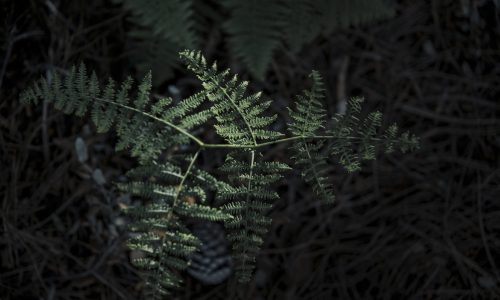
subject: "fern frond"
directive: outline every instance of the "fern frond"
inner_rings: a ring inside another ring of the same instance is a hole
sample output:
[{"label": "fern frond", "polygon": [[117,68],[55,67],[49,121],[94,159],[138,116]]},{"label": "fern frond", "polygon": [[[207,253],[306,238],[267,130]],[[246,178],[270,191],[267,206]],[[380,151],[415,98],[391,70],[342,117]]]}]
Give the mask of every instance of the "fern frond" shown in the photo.
[{"label": "fern frond", "polygon": [[153,85],[157,86],[166,81],[172,78],[175,69],[178,69],[180,65],[178,57],[178,53],[181,48],[181,46],[163,36],[152,34],[151,30],[139,28],[131,31],[128,34],[129,41],[128,49],[130,52],[130,58],[137,70],[140,76],[145,76],[151,69],[153,81]]},{"label": "fern frond", "polygon": [[285,40],[293,53],[296,53],[302,49],[304,45],[309,43],[319,35],[321,31],[321,11],[319,10],[317,1],[305,0],[289,0],[283,2],[286,15],[286,26],[283,27],[283,35]]},{"label": "fern frond", "polygon": [[272,207],[272,202],[280,197],[270,188],[282,177],[282,173],[290,169],[286,164],[257,162],[255,151],[250,151],[250,162],[237,158],[238,154],[234,153],[227,156],[226,160],[220,171],[226,174],[234,187],[219,190],[218,198],[227,203],[221,208],[234,217],[225,223],[229,231],[228,240],[232,242],[236,276],[240,282],[246,282],[250,280],[254,267],[256,256],[263,243],[264,236],[272,220],[266,215]]},{"label": "fern frond", "polygon": [[382,147],[388,153],[393,151],[395,147],[400,149],[403,152],[415,150],[418,148],[418,138],[408,133],[404,133],[399,136],[397,134],[397,126],[393,125],[387,129],[385,133],[379,136],[378,132],[381,126],[382,114],[376,111],[369,113],[364,119],[361,115],[361,105],[365,99],[357,97],[358,98],[351,98],[348,102],[347,109],[344,114],[337,114],[333,119],[333,127],[329,132],[332,136],[334,141],[330,148],[330,153],[338,158],[339,162],[351,173],[360,169],[362,160],[370,160],[375,159],[376,147]]},{"label": "fern frond", "polygon": [[139,0],[115,0],[115,2],[122,2],[124,6],[136,16],[139,23],[144,26],[148,27],[152,30],[153,34],[164,38],[184,48],[190,48],[194,47],[197,41],[194,29],[195,26],[193,18],[192,1],[180,0],[147,1]]},{"label": "fern frond", "polygon": [[[152,85],[151,73],[147,74],[135,89],[131,77],[120,83],[109,78],[106,85],[100,85],[96,74],[88,75],[86,66],[72,67],[65,76],[54,74],[51,81],[43,78],[20,95],[22,103],[37,103],[41,100],[54,104],[55,108],[69,114],[84,115],[89,113],[99,132],[116,129],[118,140],[117,149],[129,149],[132,155],[139,158],[139,167],[128,172],[129,182],[117,184],[123,192],[146,199],[146,204],[125,209],[131,220],[129,247],[141,254],[131,259],[135,265],[145,270],[146,299],[159,299],[182,281],[178,273],[188,267],[189,259],[200,243],[185,224],[193,219],[224,222],[229,232],[228,237],[232,244],[236,272],[239,282],[248,282],[254,269],[256,257],[272,220],[268,215],[279,195],[273,188],[289,168],[285,163],[262,161],[260,150],[277,143],[292,142],[293,159],[307,182],[311,184],[315,193],[326,202],[333,202],[333,189],[328,178],[328,160],[334,155],[350,172],[359,169],[361,161],[375,158],[377,149],[382,146],[387,153],[399,149],[403,152],[418,148],[418,139],[407,132],[400,134],[396,125],[389,126],[382,134],[378,133],[382,123],[382,113],[374,112],[364,116],[361,110],[362,98],[350,99],[346,114],[338,114],[332,119],[333,126],[326,128],[326,112],[323,107],[324,89],[321,77],[317,72],[312,72],[313,87],[297,97],[295,108],[290,110],[289,137],[269,128],[277,117],[267,113],[272,100],[265,100],[260,93],[247,93],[248,82],[241,81],[228,70],[219,71],[216,64],[209,65],[199,51],[182,51],[180,57],[202,82],[203,90],[178,102],[168,97],[153,101],[150,96]],[[197,167],[196,162],[200,152],[216,148],[231,150],[220,170],[226,182]],[[227,142],[219,144],[206,143],[191,133],[198,127],[205,124],[213,116],[215,132]],[[206,199],[214,194],[217,206],[208,206]]]},{"label": "fern frond", "polygon": [[[229,154],[220,170],[226,174],[232,186],[221,186],[217,193],[219,201],[227,203],[223,206],[234,213],[234,218],[225,223],[230,230],[228,237],[233,243],[233,255],[237,277],[240,282],[245,282],[249,280],[253,270],[255,258],[263,241],[263,237],[271,220],[265,215],[272,206],[270,202],[278,198],[278,194],[270,189],[281,177],[281,173],[289,168],[284,164],[259,162],[256,149],[238,154]],[[185,51],[180,53],[187,66],[201,80],[209,100],[212,104],[211,110],[217,122],[214,126],[218,134],[229,142],[229,146],[239,146],[256,147],[262,141],[274,141],[283,134],[267,129],[277,117],[264,115],[272,102],[262,100],[260,93],[246,95],[248,82],[240,82],[236,76],[231,76],[228,70],[220,72],[215,64],[209,66],[200,52],[192,51]]]},{"label": "fern frond", "polygon": [[327,177],[328,170],[327,156],[321,152],[324,141],[320,140],[309,140],[308,137],[313,137],[320,134],[326,123],[325,117],[326,113],[322,102],[324,98],[324,88],[322,79],[318,72],[313,71],[310,76],[313,81],[312,89],[304,91],[304,95],[297,96],[296,106],[295,110],[289,110],[292,121],[289,125],[289,129],[292,134],[301,137],[292,144],[291,149],[294,154],[292,158],[297,166],[301,169],[301,174],[307,183],[311,184],[316,195],[323,201],[327,203],[333,203],[334,199],[333,188],[330,178]]},{"label": "fern frond", "polygon": [[383,135],[378,134],[382,121],[382,114],[378,112],[372,112],[365,117],[361,116],[363,98],[353,98],[349,100],[346,112],[342,114],[337,114],[333,119],[333,126],[329,129],[325,129],[325,111],[321,102],[324,97],[324,90],[322,80],[319,74],[313,70],[311,76],[314,84],[309,91],[305,91],[303,96],[298,96],[295,110],[289,110],[292,121],[289,125],[289,130],[296,137],[291,147],[294,154],[292,158],[300,169],[305,181],[311,184],[316,195],[327,203],[332,203],[334,198],[331,180],[327,175],[328,171],[328,160],[330,156],[335,156],[348,172],[353,172],[361,169],[361,161],[375,159],[377,147],[382,146],[388,154],[398,148],[403,152],[414,150],[418,147],[418,139],[413,135],[406,133],[398,136],[397,124],[390,126]]},{"label": "fern frond", "polygon": [[262,80],[273,57],[274,51],[280,46],[282,33],[281,31],[285,24],[285,20],[286,16],[283,12],[283,8],[278,1],[268,1],[264,0],[248,1],[227,0],[222,3],[232,13],[226,23],[222,26],[229,36],[228,41],[229,49],[243,62],[250,72],[255,77]]},{"label": "fern frond", "polygon": [[168,99],[162,99],[155,103],[150,99],[151,81],[151,73],[147,74],[138,87],[138,91],[133,100],[129,94],[132,87],[133,79],[127,78],[118,89],[114,80],[110,79],[103,89],[99,86],[97,76],[93,73],[90,77],[86,72],[86,67],[82,64],[77,72],[75,67],[71,68],[68,76],[62,81],[59,74],[54,74],[52,82],[49,84],[46,79],[42,79],[26,90],[21,95],[21,102],[26,103],[36,103],[41,99],[48,102],[54,102],[56,108],[68,113],[83,115],[89,111],[99,133],[105,132],[115,126],[118,136],[117,150],[130,149],[132,155],[137,157],[142,161],[147,161],[156,158],[161,151],[176,145],[189,143],[190,140],[200,143],[198,139],[191,135],[188,131],[206,122],[211,116],[210,110],[201,110],[200,107],[206,97],[204,91],[196,94],[174,105]]},{"label": "fern frond", "polygon": [[225,221],[233,218],[229,214],[219,209],[196,203],[189,203],[183,200],[187,197],[195,198],[199,202],[206,197],[205,190],[215,188],[205,184],[213,182],[214,178],[209,175],[207,179],[203,171],[194,172],[198,168],[194,166],[198,153],[187,159],[189,163],[186,170],[182,171],[181,165],[184,160],[177,156],[178,162],[170,161],[163,164],[153,163],[141,166],[128,172],[127,175],[137,180],[130,183],[119,185],[122,191],[145,198],[152,201],[145,206],[129,208],[126,213],[131,216],[132,221],[129,227],[136,237],[129,239],[129,246],[144,253],[144,257],[138,262],[133,262],[139,267],[150,271],[146,274],[147,287],[146,294],[155,299],[159,299],[172,288],[178,286],[182,279],[175,273],[186,269],[189,264],[188,259],[198,248],[200,244],[196,237],[183,225],[183,221],[192,218],[214,221]]},{"label": "fern frond", "polygon": [[269,107],[272,102],[263,100],[260,93],[246,95],[246,91],[248,82],[240,82],[236,75],[231,76],[229,70],[219,71],[215,63],[211,66],[208,65],[205,59],[199,51],[184,51],[180,53],[182,59],[186,64],[202,82],[208,98],[212,105],[211,110],[217,122],[214,126],[218,134],[231,144],[240,145],[256,145],[259,141],[266,140],[274,140],[283,135],[278,132],[266,129],[269,125],[273,123],[277,116],[265,116],[264,113]]}]

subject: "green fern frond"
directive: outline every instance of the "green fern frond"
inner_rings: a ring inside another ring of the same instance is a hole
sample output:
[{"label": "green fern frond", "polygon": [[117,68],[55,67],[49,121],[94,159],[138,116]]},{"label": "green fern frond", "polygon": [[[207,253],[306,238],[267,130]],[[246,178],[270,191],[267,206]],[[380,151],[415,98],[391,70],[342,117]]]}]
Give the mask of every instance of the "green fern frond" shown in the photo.
[{"label": "green fern frond", "polygon": [[[221,3],[229,17],[221,26],[227,37],[228,50],[238,58],[255,78],[262,80],[272,61],[274,53],[286,43],[288,49],[295,53],[320,35],[328,35],[335,29],[361,24],[390,17],[394,14],[394,9],[382,0],[267,0],[242,1],[226,0]],[[177,67],[177,61],[174,57],[174,50],[182,48],[194,48],[199,42],[199,35],[194,29],[202,27],[200,19],[203,12],[213,10],[209,5],[204,5],[199,14],[194,14],[194,0],[186,0],[146,1],[142,0],[116,0],[134,14],[133,22],[141,26],[129,35],[132,41],[132,58],[140,72],[144,73],[152,66],[156,84],[162,82],[172,74],[172,67]],[[220,26],[217,21],[215,26]]]},{"label": "green fern frond", "polygon": [[137,157],[142,161],[147,161],[156,158],[161,151],[176,145],[189,143],[190,139],[196,141],[198,140],[187,131],[205,123],[211,116],[210,111],[199,109],[206,97],[204,92],[196,94],[174,105],[164,98],[155,103],[150,99],[151,81],[151,73],[147,74],[138,87],[138,91],[133,100],[129,95],[133,82],[131,78],[126,79],[119,88],[111,78],[102,90],[95,74],[88,76],[85,66],[81,64],[77,72],[74,66],[63,81],[56,72],[51,83],[43,78],[21,94],[21,102],[26,103],[37,103],[40,99],[49,102],[54,102],[55,108],[71,114],[83,115],[89,111],[98,132],[106,132],[115,125],[119,140],[116,146],[117,150],[130,149],[132,155]]},{"label": "green fern frond", "polygon": [[318,37],[321,32],[321,12],[316,5],[318,5],[317,1],[305,0],[289,0],[283,2],[286,15],[286,26],[283,27],[283,34],[286,42],[292,52],[296,53],[302,49],[304,45],[309,43],[317,37]]},{"label": "green fern frond", "polygon": [[254,76],[259,79],[263,79],[275,51],[281,45],[282,30],[285,25],[286,16],[283,12],[283,6],[277,1],[268,1],[264,0],[248,1],[227,0],[222,3],[231,13],[230,18],[224,23],[223,27],[229,36],[228,41],[229,48],[245,65]]},{"label": "green fern frond", "polygon": [[330,148],[331,155],[336,156],[341,164],[351,173],[360,169],[362,160],[371,160],[375,159],[376,147],[380,147],[384,148],[386,152],[392,152],[394,148],[398,148],[403,152],[416,150],[418,147],[418,138],[408,133],[404,133],[399,136],[397,134],[397,125],[391,125],[382,136],[378,136],[378,131],[381,127],[382,115],[380,112],[371,112],[364,119],[361,115],[361,106],[365,99],[359,98],[351,98],[348,102],[347,109],[344,114],[337,114],[333,119],[333,127],[329,132],[332,136],[334,141]]},{"label": "green fern frond", "polygon": [[[272,206],[269,202],[278,198],[277,193],[271,190],[272,185],[281,178],[281,173],[289,168],[284,164],[259,162],[257,158],[258,153],[254,150],[248,152],[229,154],[220,170],[226,174],[232,186],[226,186],[218,190],[218,200],[226,203],[224,207],[230,209],[234,218],[230,220],[226,224],[230,231],[228,238],[233,244],[233,256],[236,274],[240,282],[245,282],[250,279],[254,265],[256,255],[263,241],[263,235],[267,230],[270,220],[266,214]],[[246,95],[248,82],[239,82],[236,76],[231,76],[228,70],[220,72],[215,64],[209,66],[200,52],[192,51],[183,51],[181,56],[188,68],[193,71],[202,82],[208,98],[212,105],[211,110],[217,122],[214,126],[217,133],[231,145],[257,146],[259,142],[278,139],[283,134],[266,129],[274,122],[276,116],[264,116],[271,102],[262,100],[260,93]]]},{"label": "green fern frond", "polygon": [[265,116],[264,113],[269,107],[272,102],[263,100],[260,93],[246,95],[246,91],[248,82],[240,82],[236,75],[231,76],[229,70],[219,71],[216,64],[209,66],[204,58],[199,51],[184,51],[180,53],[182,59],[190,70],[200,79],[207,94],[208,99],[212,104],[211,110],[217,122],[214,126],[218,134],[231,144],[239,144],[254,145],[263,140],[275,140],[283,135],[278,132],[265,129],[273,123],[277,116]]},{"label": "green fern frond", "polygon": [[139,0],[115,0],[115,2],[121,2],[130,11],[136,15],[138,22],[142,25],[151,29],[153,34],[166,39],[184,48],[193,48],[197,42],[196,35],[194,31],[195,24],[193,18],[192,1],[178,0],[149,1]]},{"label": "green fern frond", "polygon": [[153,34],[150,30],[142,28],[133,30],[128,33],[129,42],[128,45],[128,49],[130,52],[130,58],[137,70],[140,76],[145,76],[151,69],[153,80],[153,85],[157,86],[166,81],[172,78],[175,69],[179,69],[180,63],[178,57],[178,52],[182,47],[174,42],[163,36]]},{"label": "green fern frond", "polygon": [[[407,132],[400,134],[396,125],[389,126],[382,134],[378,133],[382,123],[382,115],[378,111],[362,116],[362,98],[354,98],[350,100],[345,114],[338,114],[332,119],[333,126],[327,128],[326,113],[323,107],[324,89],[320,74],[312,71],[313,87],[297,97],[295,109],[290,109],[289,137],[270,129],[276,117],[267,113],[272,101],[263,99],[261,93],[247,93],[248,82],[240,81],[227,70],[220,71],[215,64],[209,65],[199,51],[184,51],[179,54],[187,66],[201,81],[203,90],[178,102],[168,97],[153,101],[150,96],[152,85],[151,73],[147,74],[135,89],[131,77],[119,83],[109,79],[105,85],[101,85],[95,73],[89,76],[84,65],[71,68],[65,76],[55,73],[50,80],[43,78],[27,89],[20,96],[22,103],[37,103],[41,100],[54,104],[55,108],[69,114],[84,115],[89,113],[99,132],[115,128],[118,138],[117,149],[129,149],[131,154],[139,158],[139,167],[128,172],[129,182],[117,184],[120,191],[145,199],[146,204],[125,209],[131,220],[129,247],[141,255],[133,256],[132,262],[144,271],[146,299],[160,299],[181,282],[180,272],[187,267],[189,258],[200,244],[186,225],[189,220],[198,219],[224,222],[229,233],[228,238],[232,243],[236,274],[240,283],[249,281],[255,265],[255,260],[272,220],[268,215],[279,195],[273,188],[289,168],[285,163],[262,161],[261,150],[279,143],[291,142],[292,158],[315,193],[329,204],[333,201],[333,190],[328,174],[328,160],[335,156],[350,172],[359,169],[361,160],[375,159],[377,149],[381,147],[388,153],[398,149],[404,152],[418,148],[418,139]],[[223,180],[195,166],[201,152],[214,149],[231,150],[220,170]],[[207,143],[193,134],[197,128],[206,124],[213,116],[215,132],[227,142],[219,144]],[[207,198],[214,195],[218,205],[209,206]]]},{"label": "green fern frond", "polygon": [[228,239],[232,244],[236,275],[239,282],[248,282],[251,278],[255,265],[256,257],[263,243],[265,235],[272,220],[267,215],[272,206],[272,202],[280,197],[271,188],[282,177],[282,173],[290,169],[286,164],[278,163],[268,163],[256,161],[256,152],[251,150],[249,162],[239,158],[237,153],[229,154],[220,170],[227,175],[233,187],[219,191],[218,197],[223,201],[228,202],[221,208],[234,217],[225,223],[228,230]]},{"label": "green fern frond", "polygon": [[291,148],[294,154],[292,158],[300,169],[305,181],[311,184],[316,195],[327,203],[334,202],[333,188],[331,180],[328,176],[329,156],[337,157],[338,161],[345,167],[348,172],[353,172],[361,169],[361,161],[375,159],[377,147],[382,146],[387,154],[398,148],[403,152],[415,150],[418,146],[418,139],[413,135],[406,133],[398,136],[397,124],[390,126],[380,137],[378,133],[382,123],[382,113],[373,111],[364,118],[361,115],[363,98],[353,98],[349,100],[346,112],[342,114],[337,114],[333,119],[333,127],[326,130],[325,111],[321,102],[324,97],[324,90],[322,80],[319,74],[313,70],[311,75],[313,82],[311,90],[305,91],[303,96],[298,96],[295,110],[289,110],[292,121],[289,125],[290,132],[296,136]]},{"label": "green fern frond", "polygon": [[302,177],[312,186],[315,193],[319,198],[327,203],[333,203],[334,199],[333,188],[331,180],[327,175],[328,171],[327,156],[321,152],[324,142],[323,140],[310,140],[306,138],[321,135],[321,131],[324,127],[326,123],[326,112],[323,107],[324,91],[324,87],[322,79],[318,72],[313,71],[310,76],[313,81],[312,89],[304,91],[304,95],[297,96],[296,106],[295,110],[289,110],[292,121],[289,125],[289,129],[291,133],[302,138],[294,142],[291,147],[294,155],[292,158],[301,170]]},{"label": "green fern frond", "polygon": [[[219,209],[196,203],[189,203],[183,199],[191,197],[202,203],[206,199],[205,190],[215,188],[207,185],[199,185],[199,183],[212,183],[214,177],[205,178],[205,172],[196,172],[195,162],[199,152],[187,159],[189,163],[185,171],[172,160],[163,164],[153,163],[137,167],[126,174],[139,181],[119,185],[122,191],[151,200],[145,207],[133,207],[126,210],[132,219],[129,229],[136,235],[129,240],[129,247],[141,251],[144,255],[139,262],[132,262],[138,267],[149,270],[146,275],[147,288],[145,293],[154,299],[159,299],[172,288],[179,286],[181,280],[177,273],[187,268],[189,264],[188,259],[199,247],[199,241],[182,224],[183,220],[193,218],[214,221],[226,221],[233,217]],[[181,164],[184,159],[177,157]]]}]

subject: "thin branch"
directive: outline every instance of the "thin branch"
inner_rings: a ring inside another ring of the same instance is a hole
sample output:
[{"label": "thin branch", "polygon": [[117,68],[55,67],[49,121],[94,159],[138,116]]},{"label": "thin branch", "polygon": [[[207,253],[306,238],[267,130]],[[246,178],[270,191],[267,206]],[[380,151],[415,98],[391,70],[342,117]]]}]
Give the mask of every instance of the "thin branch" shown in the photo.
[{"label": "thin branch", "polygon": [[135,112],[152,119],[164,124],[174,129],[180,133],[183,134],[192,140],[200,146],[202,147],[206,144],[205,143],[196,137],[194,136],[186,130],[176,125],[161,118],[157,117],[153,115],[132,107],[104,99],[96,98],[95,100],[118,106],[119,107]]}]

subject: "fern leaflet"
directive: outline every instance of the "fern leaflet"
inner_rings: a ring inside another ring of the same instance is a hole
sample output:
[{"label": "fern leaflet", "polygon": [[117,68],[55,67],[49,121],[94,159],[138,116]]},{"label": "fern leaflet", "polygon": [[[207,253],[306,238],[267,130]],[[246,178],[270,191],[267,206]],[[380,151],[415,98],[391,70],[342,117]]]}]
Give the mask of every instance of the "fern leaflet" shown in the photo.
[{"label": "fern leaflet", "polygon": [[[362,160],[370,160],[375,159],[377,146],[383,146],[386,153],[392,152],[397,147],[403,152],[415,150],[418,146],[418,138],[406,132],[398,136],[398,128],[395,124],[389,127],[379,138],[377,133],[381,126],[382,114],[376,111],[371,113],[365,118],[361,117],[361,110],[362,98],[351,98],[344,114],[337,114],[333,119],[333,125],[331,129],[326,129],[325,111],[321,101],[324,97],[324,89],[321,76],[314,70],[311,75],[313,83],[311,90],[305,91],[303,96],[298,96],[295,110],[289,110],[292,121],[289,125],[290,132],[296,136],[291,147],[296,165],[301,168],[303,176],[307,182],[311,184],[316,195],[327,203],[333,203],[334,198],[331,180],[327,177],[328,157],[333,156],[337,157],[339,162],[350,172],[359,171]],[[327,149],[323,149],[326,144]]]}]

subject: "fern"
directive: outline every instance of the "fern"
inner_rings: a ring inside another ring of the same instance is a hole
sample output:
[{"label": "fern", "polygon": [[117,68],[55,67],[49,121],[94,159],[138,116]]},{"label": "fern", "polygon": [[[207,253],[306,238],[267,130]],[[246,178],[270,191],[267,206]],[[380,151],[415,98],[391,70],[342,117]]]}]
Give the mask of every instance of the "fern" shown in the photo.
[{"label": "fern", "polygon": [[[327,171],[329,159],[336,157],[350,172],[359,169],[362,159],[374,159],[377,148],[382,147],[386,152],[415,150],[418,145],[417,138],[407,132],[399,135],[396,125],[391,126],[381,134],[377,133],[381,124],[381,113],[373,112],[362,118],[360,97],[351,99],[346,114],[333,116],[332,126],[327,126],[326,113],[323,108],[324,88],[320,75],[315,71],[311,75],[314,85],[298,98],[294,109],[290,109],[289,137],[270,128],[277,117],[268,113],[271,102],[260,94],[247,92],[248,82],[240,80],[228,70],[219,70],[216,64],[209,64],[199,51],[182,51],[179,57],[200,80],[204,89],[176,103],[169,97],[153,101],[150,96],[152,82],[150,73],[133,89],[133,80],[129,77],[120,84],[108,78],[106,85],[101,85],[95,73],[89,75],[83,63],[77,70],[74,66],[66,75],[55,74],[50,82],[43,78],[19,95],[23,103],[38,103],[42,101],[53,103],[55,108],[70,114],[81,116],[89,113],[99,133],[115,128],[118,137],[117,150],[128,149],[139,161],[139,166],[127,173],[130,181],[117,185],[122,191],[145,199],[145,205],[127,208],[126,213],[131,217],[129,247],[141,254],[133,259],[134,264],[144,270],[145,293],[148,298],[160,299],[181,283],[180,272],[189,265],[189,257],[201,245],[185,224],[192,218],[225,223],[232,246],[237,279],[241,282],[250,281],[255,261],[272,219],[268,216],[278,195],[273,187],[290,167],[283,162],[263,161],[263,150],[279,143],[291,143],[292,158],[318,197],[329,203],[333,202],[333,187]],[[198,159],[203,151],[230,150],[216,177],[198,167]],[[224,143],[207,143],[195,134],[198,128],[210,123]],[[217,205],[208,205],[207,197],[214,194]]]},{"label": "fern", "polygon": [[[269,188],[280,178],[279,173],[287,169],[286,164],[268,164],[259,161],[259,152],[253,149],[244,153],[232,153],[227,156],[225,164],[221,167],[221,171],[227,175],[230,181],[234,186],[220,191],[220,199],[228,201],[223,207],[235,217],[226,225],[230,231],[228,238],[233,244],[235,267],[238,278],[242,283],[250,280],[256,256],[263,241],[263,237],[271,220],[266,216],[266,212],[273,206],[267,202],[277,199],[278,195]],[[262,114],[270,107],[271,101],[264,101],[259,93],[247,95],[246,91],[248,82],[239,82],[236,76],[231,76],[229,70],[218,71],[216,64],[209,66],[200,52],[190,51],[183,51],[181,56],[188,68],[193,71],[202,82],[209,100],[212,104],[211,110],[216,120],[215,128],[217,133],[228,142],[228,146],[243,146],[256,147],[262,141],[276,140],[283,134],[267,129],[274,121],[277,115],[269,116]]]},{"label": "fern", "polygon": [[242,154],[249,157],[247,161],[242,158],[237,159],[238,153],[229,154],[220,170],[228,176],[230,181],[234,186],[228,189],[221,190],[219,197],[227,202],[222,208],[234,217],[225,224],[229,231],[228,239],[233,245],[233,258],[235,265],[235,269],[239,282],[247,282],[251,280],[251,276],[255,266],[256,257],[264,241],[265,236],[272,221],[268,214],[272,207],[272,201],[279,199],[278,194],[271,187],[282,177],[282,173],[290,169],[286,164],[275,162],[263,162],[258,160],[256,151]]},{"label": "fern", "polygon": [[194,23],[192,18],[193,14],[192,7],[192,1],[174,0],[165,0],[161,1],[157,0],[152,1],[132,0],[115,0],[115,2],[122,2],[126,8],[137,16],[137,22],[143,26],[149,27],[154,35],[167,39],[183,48],[191,48],[195,46],[196,42],[196,35],[194,31]]},{"label": "fern", "polygon": [[248,95],[246,95],[246,90],[249,82],[244,81],[239,83],[237,75],[231,76],[229,69],[219,72],[216,63],[209,67],[204,57],[197,51],[184,51],[180,53],[182,59],[190,70],[193,71],[202,82],[208,97],[209,101],[213,103],[211,110],[217,121],[215,127],[218,134],[224,138],[231,144],[236,145],[242,144],[256,146],[260,141],[265,140],[276,139],[283,134],[265,129],[274,122],[277,116],[266,116],[261,114],[267,110],[272,101],[268,100],[264,101],[261,96],[261,92]]},{"label": "fern", "polygon": [[[191,48],[204,43],[201,32],[207,25],[202,23],[203,15],[216,15],[215,19],[223,19],[227,13],[228,17],[225,22],[215,22],[216,28],[225,34],[228,50],[238,58],[255,78],[262,80],[277,51],[290,51],[295,54],[319,36],[327,36],[337,29],[391,17],[395,10],[383,0],[266,0],[255,0],[249,1],[227,0],[221,1],[221,7],[212,8],[205,4],[202,9],[195,10],[195,0],[177,0],[155,1],[133,0],[114,0],[123,4],[125,9],[133,13],[132,22],[139,27],[129,32],[131,56],[140,74],[152,67],[156,85],[170,78],[174,69],[178,67],[177,49]],[[224,9],[222,13],[217,15],[214,11]]]},{"label": "fern", "polygon": [[223,5],[232,13],[229,19],[223,26],[229,36],[229,47],[245,64],[248,69],[256,78],[263,79],[275,52],[284,45],[293,53],[297,53],[307,44],[322,34],[327,35],[337,28],[345,28],[351,25],[358,25],[392,16],[395,11],[382,0],[296,0],[248,1],[226,0]]},{"label": "fern", "polygon": [[157,1],[125,0],[114,0],[114,2],[122,3],[125,9],[133,13],[133,17],[129,19],[137,26],[128,33],[128,50],[130,53],[130,58],[137,69],[138,73],[142,76],[151,70],[154,80],[152,85],[157,86],[169,79],[173,76],[173,71],[179,67],[178,54],[179,50],[185,48],[194,48],[199,42],[199,37],[195,30],[196,23],[194,19],[192,0],[184,1],[175,0]]},{"label": "fern", "polygon": [[138,72],[142,77],[151,70],[153,80],[152,82],[153,86],[157,86],[169,79],[173,76],[174,70],[179,68],[178,53],[181,47],[165,37],[157,35],[152,35],[148,29],[137,29],[132,31],[128,34],[129,40],[130,59],[134,62]]},{"label": "fern", "polygon": [[146,285],[145,293],[148,299],[161,299],[162,295],[167,295],[172,288],[177,286],[182,282],[176,271],[185,270],[189,264],[188,258],[195,252],[200,245],[199,241],[187,228],[182,222],[187,218],[215,221],[222,221],[232,218],[229,214],[217,209],[199,203],[189,203],[183,199],[193,198],[202,203],[206,200],[206,191],[218,186],[217,180],[205,172],[196,169],[194,165],[199,154],[198,152],[192,157],[179,156],[177,160],[183,158],[187,161],[188,165],[185,171],[171,161],[163,164],[152,163],[141,166],[128,172],[129,177],[137,180],[119,185],[120,190],[152,200],[146,207],[130,207],[126,211],[133,221],[129,229],[134,235],[129,239],[128,244],[131,249],[140,251],[142,256],[131,261],[137,266],[148,271],[144,274]]},{"label": "fern", "polygon": [[284,39],[292,52],[296,53],[301,50],[304,45],[310,42],[318,36],[321,32],[322,23],[318,21],[322,18],[322,13],[317,6],[317,1],[299,0],[290,0],[288,1],[284,1],[287,22],[283,29]]},{"label": "fern", "polygon": [[224,25],[225,30],[229,36],[228,41],[229,47],[244,64],[253,75],[262,80],[273,57],[275,50],[280,46],[281,32],[285,24],[285,19],[286,15],[283,14],[283,6],[277,1],[256,0],[254,1],[227,1],[223,2],[226,8],[231,11],[231,16]]},{"label": "fern", "polygon": [[[362,160],[373,160],[376,156],[376,146],[383,147],[386,153],[393,152],[395,148],[399,148],[402,152],[412,151],[418,149],[418,138],[406,132],[398,136],[398,127],[394,124],[387,129],[384,134],[379,137],[377,132],[381,126],[382,114],[377,111],[369,113],[366,118],[361,117],[361,105],[364,98],[353,98],[348,101],[347,109],[344,114],[337,114],[333,119],[333,127],[326,129],[325,111],[321,101],[324,96],[322,77],[314,70],[311,74],[313,81],[313,86],[310,91],[305,91],[303,96],[298,96],[295,110],[290,110],[292,121],[289,125],[290,132],[299,137],[292,145],[296,165],[302,169],[302,174],[306,181],[311,183],[318,197],[328,203],[332,203],[334,199],[332,189],[331,180],[327,177],[328,157],[333,155],[348,172],[353,172],[360,169]],[[323,154],[324,145],[327,145],[327,154]]]},{"label": "fern", "polygon": [[324,128],[325,122],[326,112],[322,106],[322,101],[324,97],[324,88],[320,75],[314,71],[310,74],[314,82],[311,90],[305,91],[303,96],[298,96],[298,100],[296,103],[296,110],[289,110],[292,121],[289,125],[289,129],[292,134],[303,138],[293,142],[291,149],[294,154],[293,158],[297,166],[302,169],[302,175],[306,182],[312,184],[314,191],[318,197],[328,203],[332,203],[334,199],[332,182],[327,176],[327,157],[320,152],[325,140],[310,140],[310,138],[319,135],[319,131]]}]

